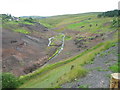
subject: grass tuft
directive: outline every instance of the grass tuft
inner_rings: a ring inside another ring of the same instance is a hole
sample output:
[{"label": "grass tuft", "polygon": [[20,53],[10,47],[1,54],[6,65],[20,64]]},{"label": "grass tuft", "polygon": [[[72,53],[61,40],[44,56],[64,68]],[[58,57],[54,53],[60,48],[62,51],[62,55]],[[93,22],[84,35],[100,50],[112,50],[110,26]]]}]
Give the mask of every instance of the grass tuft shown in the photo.
[{"label": "grass tuft", "polygon": [[87,72],[87,70],[79,66],[76,67],[68,72],[69,73],[65,73],[62,77],[60,77],[58,81],[59,81],[59,84],[64,84],[62,83],[70,82],[76,79],[76,78],[85,76]]},{"label": "grass tuft", "polygon": [[17,30],[13,30],[13,31],[25,34],[30,34],[31,32],[27,30],[23,29],[15,29]]}]

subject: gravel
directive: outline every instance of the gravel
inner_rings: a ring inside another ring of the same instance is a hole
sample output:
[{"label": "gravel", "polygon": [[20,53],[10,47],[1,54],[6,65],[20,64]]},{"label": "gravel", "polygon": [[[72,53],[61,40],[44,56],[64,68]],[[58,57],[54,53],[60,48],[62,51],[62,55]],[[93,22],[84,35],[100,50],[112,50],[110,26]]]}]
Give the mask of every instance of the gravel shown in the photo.
[{"label": "gravel", "polygon": [[89,70],[88,74],[84,77],[83,78],[79,78],[76,80],[72,82],[64,84],[64,85],[61,86],[64,88],[73,88],[84,87],[82,86],[89,88],[109,88],[110,73],[111,75],[113,72],[109,70],[109,67],[114,64],[117,63],[118,58],[117,54],[117,50],[118,50],[117,46],[114,47],[112,47],[107,50],[103,52],[102,52],[96,56],[92,64],[88,64],[84,66],[85,68]]}]

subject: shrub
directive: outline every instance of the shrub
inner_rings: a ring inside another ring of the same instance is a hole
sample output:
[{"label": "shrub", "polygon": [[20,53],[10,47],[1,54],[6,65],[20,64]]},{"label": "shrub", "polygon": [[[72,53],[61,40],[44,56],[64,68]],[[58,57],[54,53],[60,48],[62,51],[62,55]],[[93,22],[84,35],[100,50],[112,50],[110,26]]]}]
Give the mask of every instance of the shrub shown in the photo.
[{"label": "shrub", "polygon": [[23,29],[17,29],[13,31],[25,34],[29,34],[32,33],[27,30]]},{"label": "shrub", "polygon": [[3,89],[10,88],[17,88],[19,84],[18,80],[19,79],[12,74],[10,73],[2,73],[2,87]]},{"label": "shrub", "polygon": [[25,20],[24,18],[24,21],[32,23],[34,22],[34,19],[30,18],[26,18]]}]

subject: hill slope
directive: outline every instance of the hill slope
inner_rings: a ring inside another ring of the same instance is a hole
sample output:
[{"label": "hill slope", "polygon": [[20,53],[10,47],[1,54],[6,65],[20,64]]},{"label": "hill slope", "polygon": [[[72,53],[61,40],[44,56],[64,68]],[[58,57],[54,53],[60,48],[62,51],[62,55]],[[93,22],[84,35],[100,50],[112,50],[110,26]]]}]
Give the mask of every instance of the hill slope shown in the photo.
[{"label": "hill slope", "polygon": [[[35,70],[39,67],[43,65],[47,60],[50,56],[47,54],[50,53],[46,50],[49,40],[48,42],[48,38],[55,34],[55,33],[47,28],[36,21],[29,19],[27,19],[19,18],[21,19],[10,17],[7,15],[2,15],[3,19],[2,36],[2,50],[3,66],[3,72],[11,72],[15,75],[18,76],[26,74],[31,72]],[[55,52],[50,52],[53,53]],[[29,21],[31,20],[31,22]]]},{"label": "hill slope", "polygon": [[52,59],[49,63],[51,64],[42,67],[34,72],[27,75],[23,76],[20,77],[20,81],[22,81],[25,83],[19,87],[21,88],[60,88],[62,84],[76,80],[76,78],[80,78],[85,76],[89,71],[87,71],[87,69],[83,67],[86,64],[93,63],[94,61],[95,56],[100,53],[103,52],[112,47],[117,46],[117,42],[118,34],[117,32],[118,28],[114,27],[113,26],[113,17],[105,17],[99,18],[96,16],[100,13],[86,13],[86,14],[66,15],[60,16],[56,16],[42,19],[38,20],[44,25],[47,26],[52,30],[57,32],[64,33],[66,37],[65,40],[65,45],[63,50],[57,57],[57,58]]}]

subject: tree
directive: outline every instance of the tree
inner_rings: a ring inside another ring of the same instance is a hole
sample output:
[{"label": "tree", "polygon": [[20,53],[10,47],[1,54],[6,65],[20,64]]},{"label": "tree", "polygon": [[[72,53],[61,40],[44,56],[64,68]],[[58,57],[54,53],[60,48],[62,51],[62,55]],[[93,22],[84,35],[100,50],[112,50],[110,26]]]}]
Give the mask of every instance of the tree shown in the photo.
[{"label": "tree", "polygon": [[100,14],[99,13],[97,17],[116,17],[120,16],[120,10],[113,10],[111,11],[104,12]]},{"label": "tree", "polygon": [[98,14],[98,16],[96,17],[101,18],[102,16],[102,14]]},{"label": "tree", "polygon": [[114,18],[112,23],[113,25],[113,27],[120,27],[120,18],[118,17],[119,18]]}]

